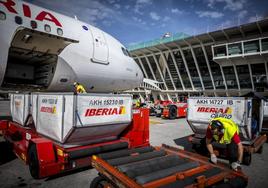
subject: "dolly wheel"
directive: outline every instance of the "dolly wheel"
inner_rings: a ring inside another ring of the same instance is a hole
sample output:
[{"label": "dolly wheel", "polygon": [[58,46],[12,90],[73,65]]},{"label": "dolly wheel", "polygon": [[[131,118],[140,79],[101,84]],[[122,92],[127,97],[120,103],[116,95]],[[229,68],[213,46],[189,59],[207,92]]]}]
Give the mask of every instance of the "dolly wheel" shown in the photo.
[{"label": "dolly wheel", "polygon": [[29,164],[29,168],[31,176],[35,179],[39,179],[40,178],[39,175],[39,163],[36,149],[36,145],[34,144],[33,143],[30,147],[29,152],[28,150]]},{"label": "dolly wheel", "polygon": [[251,159],[252,157],[251,153],[246,152],[246,153],[243,154],[243,164],[247,165],[248,167],[251,163]]},{"label": "dolly wheel", "polygon": [[169,109],[169,119],[176,119],[177,115],[177,110],[176,106],[170,106]]},{"label": "dolly wheel", "polygon": [[104,188],[107,183],[108,183],[106,179],[100,176],[99,176],[95,178],[94,178],[90,185],[90,188]]}]

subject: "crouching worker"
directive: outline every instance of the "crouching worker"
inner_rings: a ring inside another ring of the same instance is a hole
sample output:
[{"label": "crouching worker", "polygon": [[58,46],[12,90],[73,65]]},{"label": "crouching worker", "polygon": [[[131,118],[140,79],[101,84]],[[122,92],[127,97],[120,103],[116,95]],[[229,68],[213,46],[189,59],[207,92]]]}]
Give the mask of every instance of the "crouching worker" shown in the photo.
[{"label": "crouching worker", "polygon": [[210,123],[207,129],[206,138],[206,146],[210,154],[210,161],[215,164],[217,163],[217,158],[215,154],[214,155],[213,147],[211,143],[214,141],[219,143],[222,144],[227,144],[227,149],[228,153],[229,161],[230,164],[232,169],[236,171],[241,168],[240,164],[241,164],[243,156],[243,146],[240,139],[239,134],[239,129],[235,122],[230,119],[222,118],[214,118]]}]

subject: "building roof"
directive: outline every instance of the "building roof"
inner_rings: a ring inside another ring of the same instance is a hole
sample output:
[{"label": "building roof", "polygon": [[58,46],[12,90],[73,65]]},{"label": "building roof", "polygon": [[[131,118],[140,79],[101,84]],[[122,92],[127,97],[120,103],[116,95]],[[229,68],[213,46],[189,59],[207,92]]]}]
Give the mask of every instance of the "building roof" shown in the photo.
[{"label": "building roof", "polygon": [[264,36],[268,36],[268,18],[254,22],[229,28],[224,28],[220,30],[205,33],[193,36],[188,35],[183,33],[178,33],[169,38],[156,39],[151,41],[140,43],[136,45],[133,45],[128,48],[132,55],[139,55],[155,53],[162,51],[175,49],[186,47],[190,45],[194,46],[195,45],[200,45],[200,41],[204,44],[208,43],[219,44],[223,43],[236,41],[240,39],[249,39],[254,38],[258,35]]}]

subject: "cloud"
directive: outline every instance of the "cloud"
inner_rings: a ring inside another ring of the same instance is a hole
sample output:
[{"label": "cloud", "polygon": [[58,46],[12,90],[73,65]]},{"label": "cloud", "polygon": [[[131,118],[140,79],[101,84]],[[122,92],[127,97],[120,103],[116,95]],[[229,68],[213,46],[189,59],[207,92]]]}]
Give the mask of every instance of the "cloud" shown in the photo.
[{"label": "cloud", "polygon": [[183,11],[176,8],[172,9],[171,8],[171,13],[178,14],[183,14]]},{"label": "cloud", "polygon": [[215,18],[213,19],[217,18],[220,18],[224,16],[224,14],[220,12],[214,11],[196,11],[196,13],[200,18],[204,17]]},{"label": "cloud", "polygon": [[231,26],[232,26],[232,21],[228,20],[227,20],[222,23],[221,24],[219,27],[219,29],[227,28]]},{"label": "cloud", "polygon": [[214,8],[215,4],[219,3],[223,3],[224,5],[224,9],[233,11],[242,10],[247,2],[247,0],[206,0],[208,4],[206,5],[209,6],[207,7]]},{"label": "cloud", "polygon": [[140,24],[141,24],[145,25],[146,23],[146,21],[142,20],[142,19],[135,16],[133,17],[132,18],[132,19]]},{"label": "cloud", "polygon": [[116,9],[120,9],[121,7],[121,5],[119,4],[114,4],[114,6]]},{"label": "cloud", "polygon": [[263,16],[256,15],[254,16],[249,17],[248,22],[251,22],[249,23],[254,22],[261,20],[262,18],[263,20]]},{"label": "cloud", "polygon": [[150,12],[150,16],[152,19],[157,21],[160,20],[160,16],[156,13],[154,12]]},{"label": "cloud", "polygon": [[134,12],[139,14],[143,15],[143,12],[141,12],[141,9],[148,5],[152,4],[152,0],[137,0],[135,5],[134,8]]},{"label": "cloud", "polygon": [[167,16],[166,15],[163,19],[163,22],[166,22],[170,20],[171,18]]},{"label": "cloud", "polygon": [[238,14],[238,18],[244,18],[248,13],[248,11],[246,10],[242,10],[244,11],[240,11]]}]

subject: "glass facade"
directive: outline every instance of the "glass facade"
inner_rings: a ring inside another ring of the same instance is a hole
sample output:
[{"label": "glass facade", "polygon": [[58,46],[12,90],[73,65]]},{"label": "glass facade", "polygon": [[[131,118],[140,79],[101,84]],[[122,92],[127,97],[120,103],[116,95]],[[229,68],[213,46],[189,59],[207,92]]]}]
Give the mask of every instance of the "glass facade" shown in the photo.
[{"label": "glass facade", "polygon": [[194,48],[194,51],[199,68],[201,76],[202,76],[202,78],[205,89],[213,89],[213,87],[210,75],[209,73],[209,69],[208,69],[205,57],[203,51],[201,47],[197,47],[199,48]]},{"label": "glass facade", "polygon": [[239,81],[240,85],[240,88],[243,89],[251,89],[252,87],[251,79],[250,77],[249,66],[247,65],[240,65],[236,67]]},{"label": "glass facade", "polygon": [[191,83],[187,73],[186,67],[185,66],[181,55],[179,51],[175,51],[177,52],[172,52],[175,58],[175,60],[177,64],[177,66],[181,75],[183,83],[185,87],[185,89],[192,89]]},{"label": "glass facade", "polygon": [[[262,20],[255,23],[250,23],[240,26],[230,28],[226,28],[216,31],[204,33],[200,35],[185,37],[185,34],[171,35],[166,38],[162,38],[137,45],[130,49],[135,55],[135,60],[145,73],[149,79],[155,78],[159,86],[162,90],[161,98],[177,100],[179,95],[186,95],[227,96],[233,96],[244,95],[251,91],[264,92],[265,96],[268,92],[268,38],[266,34],[268,30],[268,20]],[[148,58],[147,62],[144,54]],[[140,66],[141,62],[144,66]]]},{"label": "glass facade", "polygon": [[255,88],[263,87],[267,88],[267,81],[266,77],[265,64],[263,63],[259,64],[253,64],[251,65],[252,73],[253,80]]},{"label": "glass facade", "polygon": [[168,67],[170,71],[171,76],[172,76],[176,89],[181,90],[182,88],[181,82],[179,78],[178,74],[176,70],[175,65],[173,61],[172,56],[171,57],[170,53],[168,54],[167,63]]},{"label": "glass facade", "polygon": [[244,42],[244,52],[245,54],[249,53],[253,53],[260,52],[260,49],[259,40],[256,40],[252,41]]},{"label": "glass facade", "polygon": [[225,75],[226,84],[228,89],[238,89],[238,87],[235,74],[234,69],[234,67],[233,66],[229,66],[227,67],[223,67],[224,77]]},{"label": "glass facade", "polygon": [[154,78],[151,71],[150,70],[149,65],[147,63],[145,58],[141,58],[141,63],[142,61],[145,70],[148,76],[148,78],[153,80]]},{"label": "glass facade", "polygon": [[268,51],[268,38],[264,39],[262,39],[261,42],[262,47],[262,51]]},{"label": "glass facade", "polygon": [[222,45],[224,46],[218,46],[214,47],[214,57],[222,57],[227,55],[226,45]]},{"label": "glass facade", "polygon": [[151,55],[150,57],[149,55],[148,60],[150,64],[152,69],[157,81],[162,82],[161,76],[157,68],[156,62],[155,62],[153,57]]},{"label": "glass facade", "polygon": [[188,67],[192,80],[193,84],[196,89],[202,89],[202,87],[199,75],[198,74],[197,69],[195,65],[194,60],[192,56],[191,50],[189,49],[185,49],[187,50],[183,50],[183,53],[185,57],[187,65],[188,65]]},{"label": "glass facade", "polygon": [[242,44],[240,43],[236,43],[234,44],[228,44],[228,54],[229,56],[233,55],[237,55],[242,54]]},{"label": "glass facade", "polygon": [[209,62],[209,64],[211,68],[212,75],[214,80],[215,88],[218,89],[225,89],[224,81],[222,75],[220,67],[217,63],[213,61],[211,46],[205,46],[205,51],[206,51]]}]

